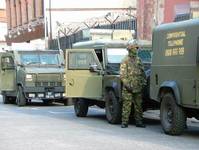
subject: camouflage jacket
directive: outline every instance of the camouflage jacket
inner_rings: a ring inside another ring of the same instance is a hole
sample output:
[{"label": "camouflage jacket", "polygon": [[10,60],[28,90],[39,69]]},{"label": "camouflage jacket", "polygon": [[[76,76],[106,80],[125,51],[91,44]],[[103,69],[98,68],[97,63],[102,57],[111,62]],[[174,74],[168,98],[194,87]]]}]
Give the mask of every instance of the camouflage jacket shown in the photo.
[{"label": "camouflage jacket", "polygon": [[140,59],[141,58],[135,58],[134,60],[130,58],[127,56],[123,61],[120,66],[120,78],[123,84],[124,85],[129,87],[133,89],[132,93],[138,93],[142,91],[142,89],[146,84],[146,79],[144,71],[144,68],[142,63]]}]

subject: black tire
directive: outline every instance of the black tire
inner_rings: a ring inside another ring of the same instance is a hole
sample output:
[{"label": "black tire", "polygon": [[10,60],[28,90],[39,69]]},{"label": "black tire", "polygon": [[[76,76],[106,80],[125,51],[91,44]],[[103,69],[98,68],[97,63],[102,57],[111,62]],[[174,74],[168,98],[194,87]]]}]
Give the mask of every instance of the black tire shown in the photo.
[{"label": "black tire", "polygon": [[25,106],[26,104],[26,99],[24,94],[23,89],[21,86],[18,86],[18,90],[17,95],[16,102],[18,106]]},{"label": "black tire", "polygon": [[177,105],[174,97],[173,94],[169,93],[168,93],[164,95],[161,103],[160,116],[161,124],[163,129],[166,134],[173,135],[178,135],[182,134],[185,128],[186,124],[186,116],[184,111],[183,108]]},{"label": "black tire", "polygon": [[121,109],[122,104],[120,103],[113,90],[110,90],[106,92],[105,99],[105,103],[106,117],[108,122],[112,124],[117,124],[121,122]]},{"label": "black tire", "polygon": [[53,104],[53,100],[49,100],[45,99],[47,100],[43,100],[44,105],[52,105]]},{"label": "black tire", "polygon": [[67,99],[63,99],[63,102],[64,106],[68,106],[68,100]]},{"label": "black tire", "polygon": [[88,112],[88,101],[85,99],[76,99],[74,104],[74,108],[76,116],[79,117],[86,117]]},{"label": "black tire", "polygon": [[9,104],[10,103],[9,99],[8,95],[7,97],[5,93],[2,93],[3,104]]}]

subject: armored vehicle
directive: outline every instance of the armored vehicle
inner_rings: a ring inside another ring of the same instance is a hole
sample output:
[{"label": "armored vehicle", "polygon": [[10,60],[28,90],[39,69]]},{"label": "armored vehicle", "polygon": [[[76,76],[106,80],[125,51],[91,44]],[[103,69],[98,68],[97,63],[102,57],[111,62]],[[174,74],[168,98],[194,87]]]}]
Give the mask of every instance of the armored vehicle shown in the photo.
[{"label": "armored vehicle", "polygon": [[64,60],[63,55],[61,51],[49,50],[15,50],[11,51],[0,52],[0,61],[1,59],[0,66],[0,89],[3,96],[3,102],[4,104],[16,102],[18,106],[24,106],[29,101],[34,98],[38,99],[43,100],[43,102],[47,104],[52,103],[53,100],[58,99],[63,99],[64,87]]},{"label": "armored vehicle", "polygon": [[173,135],[177,135],[182,133],[186,126],[186,117],[194,117],[199,118],[199,19],[195,19],[186,21],[161,25],[154,30],[153,35],[153,40],[152,44],[153,54],[151,70],[150,83],[150,95],[151,99],[155,100],[161,104],[160,113],[161,122],[163,129],[165,133]]},{"label": "armored vehicle", "polygon": [[[65,91],[66,97],[72,97],[75,101],[74,107],[76,115],[79,117],[85,117],[88,111],[88,107],[91,106],[96,105],[106,110],[106,117],[109,123],[118,123],[121,118],[121,82],[119,76],[119,70],[121,62],[128,53],[126,48],[128,41],[114,40],[97,40],[91,41],[77,43],[73,45],[73,49],[66,51],[66,86]],[[149,68],[151,59],[150,50],[152,45],[145,42],[145,45],[140,45],[142,50],[137,54],[141,56],[145,62],[146,69]]]}]

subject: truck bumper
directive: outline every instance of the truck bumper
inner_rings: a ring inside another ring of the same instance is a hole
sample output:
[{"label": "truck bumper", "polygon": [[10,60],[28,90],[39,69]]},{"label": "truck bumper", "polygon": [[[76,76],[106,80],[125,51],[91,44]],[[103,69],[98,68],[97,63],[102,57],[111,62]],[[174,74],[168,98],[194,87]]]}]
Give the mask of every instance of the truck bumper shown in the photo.
[{"label": "truck bumper", "polygon": [[64,97],[64,91],[65,91],[64,87],[24,87],[24,91],[25,97],[30,99],[32,98],[47,99],[63,99]]}]

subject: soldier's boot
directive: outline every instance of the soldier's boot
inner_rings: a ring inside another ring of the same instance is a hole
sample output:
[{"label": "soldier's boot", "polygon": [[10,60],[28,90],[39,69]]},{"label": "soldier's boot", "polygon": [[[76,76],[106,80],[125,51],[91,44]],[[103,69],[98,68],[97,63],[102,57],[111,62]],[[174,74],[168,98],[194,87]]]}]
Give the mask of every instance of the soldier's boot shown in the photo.
[{"label": "soldier's boot", "polygon": [[128,124],[126,123],[122,123],[121,126],[121,128],[128,128]]},{"label": "soldier's boot", "polygon": [[144,123],[142,122],[144,121],[136,121],[135,126],[136,124],[136,128],[137,127],[145,128],[146,127]]}]

